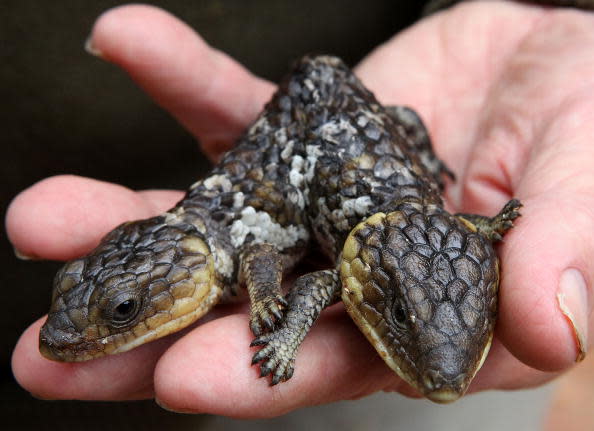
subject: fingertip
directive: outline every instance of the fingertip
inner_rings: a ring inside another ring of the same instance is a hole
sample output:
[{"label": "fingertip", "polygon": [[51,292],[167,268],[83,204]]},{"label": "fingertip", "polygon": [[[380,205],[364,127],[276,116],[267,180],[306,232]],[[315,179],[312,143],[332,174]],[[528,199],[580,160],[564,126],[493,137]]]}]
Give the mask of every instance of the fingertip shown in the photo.
[{"label": "fingertip", "polygon": [[231,143],[257,115],[274,89],[273,85],[254,76],[238,63],[223,53],[211,47],[189,26],[164,10],[149,5],[126,5],[111,9],[100,16],[94,26],[86,49],[120,66],[162,106],[175,116],[190,132],[199,137],[204,148],[212,156],[229,148]]},{"label": "fingertip", "polygon": [[48,400],[61,399],[85,398],[84,391],[84,386],[80,381],[72,385],[72,381],[76,379],[76,368],[81,364],[53,362],[41,356],[38,347],[39,330],[47,318],[44,317],[31,324],[24,332],[19,339],[12,354],[11,364],[14,377],[20,386],[37,398]]},{"label": "fingertip", "polygon": [[49,399],[53,397],[47,395],[43,389],[38,388],[36,384],[39,380],[38,371],[44,372],[45,376],[51,378],[52,373],[43,371],[45,367],[39,365],[44,361],[37,349],[32,348],[36,342],[39,331],[41,326],[46,318],[42,318],[30,325],[20,337],[12,353],[11,364],[13,375],[20,386],[38,398]]},{"label": "fingertip", "polygon": [[66,260],[83,254],[95,246],[103,235],[124,221],[149,217],[156,214],[154,207],[144,196],[122,186],[76,176],[64,175],[47,178],[33,185],[16,196],[9,206],[6,216],[6,228],[10,240],[19,253],[26,256],[54,260]]},{"label": "fingertip", "polygon": [[89,361],[71,363],[50,361],[39,353],[39,331],[46,318],[44,317],[36,321],[26,329],[19,339],[13,353],[11,362],[13,374],[19,385],[36,397],[43,399],[113,400],[145,399],[153,396],[153,373],[154,365],[173,339],[162,339],[142,346],[132,351],[117,355],[103,357]]},{"label": "fingertip", "polygon": [[38,347],[38,338],[40,329],[46,319],[45,317],[38,320],[28,327],[20,337],[13,352],[11,362],[13,374],[20,386],[37,398],[48,400],[61,399],[89,399],[90,394],[86,393],[84,383],[77,379],[77,370],[82,364],[53,362],[41,356]]},{"label": "fingertip", "polygon": [[[584,231],[580,233],[579,219],[557,202],[545,202],[534,200],[525,200],[521,218],[516,222],[517,226],[507,234],[501,247],[502,267],[498,329],[500,338],[513,355],[529,366],[544,371],[560,371],[573,365],[581,356],[583,352],[575,326],[562,309],[558,295],[564,291],[564,274],[574,270],[584,275],[592,273],[588,258],[592,251],[588,242],[583,240]],[[588,316],[591,311],[591,298],[588,306],[571,298],[572,305],[577,305],[581,330],[587,329]],[[592,297],[589,291],[583,297]]]},{"label": "fingertip", "polygon": [[553,379],[558,373],[551,373],[543,372],[527,365],[521,361],[508,350],[497,337],[495,337],[488,356],[483,366],[479,371],[470,386],[468,393],[472,393],[495,389],[500,390],[513,390],[524,389],[539,386]]},{"label": "fingertip", "polygon": [[142,190],[137,192],[146,204],[147,208],[151,208],[151,213],[156,214],[160,214],[174,207],[184,196],[184,192],[176,190]]},{"label": "fingertip", "polygon": [[[118,63],[123,61],[143,63],[155,61],[154,51],[167,47],[155,44],[164,38],[153,38],[156,27],[165,31],[189,32],[193,31],[165,10],[155,6],[140,4],[132,4],[113,7],[100,14],[93,26],[91,33],[85,45],[86,49],[94,53],[100,53],[100,56],[106,60]],[[144,37],[154,39],[152,44],[141,44],[136,41]],[[187,40],[187,35],[180,34],[182,42]],[[119,39],[113,35],[121,35]]]}]

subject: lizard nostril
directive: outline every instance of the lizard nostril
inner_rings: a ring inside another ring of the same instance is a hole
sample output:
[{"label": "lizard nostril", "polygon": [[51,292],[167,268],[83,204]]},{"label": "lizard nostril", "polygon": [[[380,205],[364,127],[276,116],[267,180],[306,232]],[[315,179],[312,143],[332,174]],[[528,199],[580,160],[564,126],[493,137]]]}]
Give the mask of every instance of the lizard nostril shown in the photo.
[{"label": "lizard nostril", "polygon": [[452,376],[447,376],[438,370],[432,369],[428,369],[422,376],[423,392],[426,397],[438,403],[449,403],[455,401],[463,395],[466,389],[466,374],[462,373]]},{"label": "lizard nostril", "polygon": [[441,375],[440,377],[439,372],[438,372],[434,370],[428,370],[423,376],[423,382],[427,390],[432,391],[436,389],[437,387],[441,386],[440,381]]},{"label": "lizard nostril", "polygon": [[423,375],[423,382],[427,390],[431,391],[438,390],[448,387],[456,390],[460,390],[465,380],[466,374],[462,373],[452,376],[448,376],[437,370],[433,369],[428,369]]},{"label": "lizard nostril", "polygon": [[61,324],[60,316],[53,315],[54,319],[49,319],[42,327],[40,331],[39,342],[39,349],[42,355],[48,359],[58,361],[62,361],[70,354],[63,349],[69,345],[75,344],[80,342],[80,337],[65,329]]}]

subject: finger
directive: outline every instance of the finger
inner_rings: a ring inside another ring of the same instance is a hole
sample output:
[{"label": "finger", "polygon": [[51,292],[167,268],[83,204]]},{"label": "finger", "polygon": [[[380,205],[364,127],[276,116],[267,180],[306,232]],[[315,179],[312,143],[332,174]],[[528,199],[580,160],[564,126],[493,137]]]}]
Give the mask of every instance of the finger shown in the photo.
[{"label": "finger", "polygon": [[[253,351],[248,347],[251,336],[247,328],[247,314],[237,314],[238,306],[214,310],[209,316],[210,323],[142,346],[129,352],[82,363],[62,363],[50,361],[41,356],[37,347],[39,330],[45,318],[38,320],[26,330],[15,347],[12,364],[15,377],[21,386],[38,398],[49,399],[114,400],[150,398],[154,396],[153,379],[154,372],[158,400],[164,407],[178,411],[193,412],[206,412],[238,417],[272,417],[297,408],[345,399],[356,399],[379,390],[398,391],[414,397],[416,393],[393,374],[342,312],[323,318],[298,354],[295,374],[290,381],[271,388],[266,380],[258,378],[258,369],[249,365]],[[554,374],[538,372],[521,363],[496,341],[484,367],[471,387],[471,392],[487,389],[513,389],[538,385],[553,378]],[[230,332],[237,336],[229,337]]]},{"label": "finger", "polygon": [[182,196],[181,192],[173,191],[149,191],[138,193],[121,186],[86,178],[74,176],[55,176],[39,182],[19,194],[11,203],[6,213],[6,227],[9,238],[17,251],[24,256],[55,260],[65,260],[82,255],[96,246],[102,236],[124,221],[147,218],[158,214],[173,206]]},{"label": "finger", "polygon": [[[591,384],[594,379],[594,356],[588,358],[581,364],[573,370],[565,375],[560,380],[555,386],[546,416],[544,430],[549,431],[553,431],[563,429],[586,430],[590,430],[594,429],[594,418],[591,407],[594,405],[594,389]],[[571,424],[571,428],[568,428],[567,424]]]},{"label": "finger", "polygon": [[[380,390],[403,393],[408,396],[419,397],[418,393],[400,379],[386,365],[344,312],[343,308],[339,306],[325,312],[305,339],[297,355],[294,376],[288,381],[270,388],[268,379],[259,377],[259,368],[250,365],[251,357],[257,349],[247,347],[252,339],[248,325],[248,316],[244,314],[233,315],[213,321],[196,329],[176,343],[160,360],[155,369],[155,392],[158,403],[165,408],[179,412],[216,414],[240,418],[257,418],[277,416],[299,408],[342,400],[360,398]],[[501,343],[495,341],[490,355],[471,387],[471,392],[489,389],[514,389],[539,385],[553,378],[556,374],[539,372],[518,361]]]},{"label": "finger", "polygon": [[250,74],[246,69],[226,55],[208,46],[202,38],[184,23],[161,9],[143,5],[133,5],[114,8],[103,14],[95,23],[90,40],[89,50],[125,69],[135,81],[192,133],[200,138],[203,148],[212,157],[229,148],[230,144],[256,116],[273,91],[273,85]]},{"label": "finger", "polygon": [[248,347],[251,340],[247,315],[234,315],[214,321],[197,329],[181,340],[162,357],[155,370],[155,384],[156,396],[160,404],[175,411],[209,413],[244,418],[277,416],[300,407],[319,404],[344,399],[358,398],[384,388],[398,380],[382,361],[361,333],[356,330],[340,306],[335,312],[326,312],[306,338],[297,355],[294,375],[289,381],[270,388],[268,379],[259,377],[259,368],[250,365],[252,356],[257,349]]},{"label": "finger", "polygon": [[[67,363],[50,361],[42,356],[39,351],[39,330],[47,317],[43,317],[31,325],[20,337],[12,355],[12,368],[14,376],[21,386],[38,398],[49,399],[110,400],[130,400],[154,397],[153,376],[155,365],[166,350],[179,339],[193,330],[195,325],[122,354],[107,356],[85,362]],[[239,306],[219,306],[198,322],[197,325],[238,312]]]},{"label": "finger", "polygon": [[[581,202],[577,203],[567,196],[577,195],[566,189],[560,188],[554,192],[556,197],[543,197],[525,200],[524,219],[518,223],[518,230],[507,240],[502,254],[504,275],[500,298],[500,336],[513,353],[525,363],[543,370],[562,370],[583,359],[588,349],[589,321],[592,309],[592,284],[594,250],[592,245],[594,224],[594,214]],[[590,205],[594,204],[594,199],[587,199]]]},{"label": "finger", "polygon": [[[594,279],[594,214],[592,210],[594,203],[594,175],[588,171],[593,160],[588,160],[588,151],[571,150],[566,154],[556,154],[551,163],[551,152],[559,152],[550,146],[548,151],[543,150],[527,165],[525,177],[513,188],[524,205],[521,218],[516,221],[516,226],[507,234],[499,248],[502,272],[498,321],[500,337],[513,354],[527,364],[542,370],[562,370],[581,359],[588,349],[593,302],[592,283]],[[482,206],[502,205],[505,188],[488,188],[489,176],[485,170],[479,175],[478,169],[469,172],[480,176],[485,182],[468,180],[475,185],[467,187],[467,197],[472,189],[473,199],[468,199],[468,203],[479,202],[478,196],[491,198],[487,204],[483,202]]]},{"label": "finger", "polygon": [[494,338],[492,347],[483,366],[479,371],[469,388],[469,393],[474,393],[492,389],[503,390],[514,390],[525,389],[539,386],[555,378],[559,374],[554,372],[543,372],[525,364],[515,357],[502,343],[498,337]]},{"label": "finger", "polygon": [[[512,353],[529,365],[544,370],[561,370],[580,360],[587,350],[589,333],[589,321],[593,304],[592,295],[594,244],[594,193],[594,176],[590,168],[594,156],[588,148],[588,138],[594,130],[579,130],[574,121],[580,108],[574,107],[571,111],[571,121],[566,122],[560,118],[551,127],[556,130],[540,141],[521,173],[513,168],[499,169],[507,163],[504,155],[498,162],[497,153],[489,151],[490,145],[484,146],[475,158],[467,179],[466,202],[478,209],[502,204],[511,189],[523,202],[522,216],[505,238],[500,248],[502,263],[502,276],[499,319],[500,336]],[[510,184],[500,175],[503,170],[508,171]],[[489,157],[489,162],[477,160],[482,157]],[[495,213],[491,207],[485,213]],[[589,129],[590,123],[582,123]]]},{"label": "finger", "polygon": [[464,200],[472,210],[493,214],[512,193],[523,201],[524,207],[516,228],[507,234],[501,247],[502,273],[499,326],[501,339],[514,355],[529,365],[544,370],[562,370],[583,358],[592,335],[591,313],[593,305],[594,259],[594,174],[591,168],[594,158],[590,138],[594,132],[592,117],[594,88],[592,50],[594,39],[590,30],[593,19],[573,14],[559,14],[554,23],[546,21],[546,29],[534,29],[534,37],[525,39],[514,59],[509,61],[507,71],[492,92],[493,100],[486,106],[476,148],[472,155],[464,185]]},{"label": "finger", "polygon": [[13,353],[12,364],[13,374],[21,386],[38,398],[47,399],[112,400],[120,400],[150,398],[153,393],[153,368],[171,340],[162,340],[144,345],[124,354],[106,357],[87,362],[75,363],[63,363],[50,361],[41,356],[38,349],[39,330],[45,320],[45,316],[33,324],[24,332],[17,344]]}]

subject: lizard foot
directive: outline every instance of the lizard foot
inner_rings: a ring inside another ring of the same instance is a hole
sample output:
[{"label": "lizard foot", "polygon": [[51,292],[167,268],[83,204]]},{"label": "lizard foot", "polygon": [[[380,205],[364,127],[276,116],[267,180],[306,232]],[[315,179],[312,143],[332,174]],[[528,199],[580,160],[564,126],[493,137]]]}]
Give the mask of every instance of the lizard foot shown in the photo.
[{"label": "lizard foot", "polygon": [[260,363],[260,376],[264,377],[271,375],[271,386],[287,380],[291,378],[293,374],[296,349],[299,343],[294,343],[300,334],[290,328],[286,327],[282,327],[275,331],[254,339],[250,346],[264,346],[262,349],[255,353],[252,359],[252,365]]},{"label": "lizard foot", "polygon": [[253,334],[257,337],[274,329],[275,321],[279,321],[282,319],[283,315],[282,311],[287,307],[287,302],[283,296],[279,294],[275,295],[271,295],[258,302],[251,310],[250,324],[250,328]]}]

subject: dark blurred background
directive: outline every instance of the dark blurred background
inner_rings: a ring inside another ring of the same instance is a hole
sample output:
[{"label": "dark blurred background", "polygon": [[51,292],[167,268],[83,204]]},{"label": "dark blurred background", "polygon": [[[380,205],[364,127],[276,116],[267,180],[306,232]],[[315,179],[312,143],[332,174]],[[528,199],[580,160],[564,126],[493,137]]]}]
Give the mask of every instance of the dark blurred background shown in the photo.
[{"label": "dark blurred background", "polygon": [[[75,174],[120,183],[132,188],[185,188],[206,172],[208,164],[201,155],[196,141],[136,87],[123,71],[85,53],[83,46],[94,21],[101,12],[124,2],[102,0],[76,1],[2,0],[0,4],[0,121],[2,156],[0,174],[0,195],[3,212],[17,192],[46,177],[59,174]],[[390,0],[302,0],[298,2],[287,0],[162,0],[148,3],[164,8],[187,22],[212,45],[229,54],[260,76],[277,81],[287,69],[292,60],[308,52],[330,53],[340,56],[353,65],[373,48],[416,20],[424,2],[401,2]],[[59,263],[17,260],[4,232],[0,251],[1,359],[2,367],[0,397],[4,429],[114,429],[160,429],[165,426],[183,429],[196,428],[209,417],[177,415],[163,411],[152,402],[118,403],[47,402],[35,400],[15,383],[10,368],[10,355],[19,335],[28,325],[48,310],[51,282]]]}]

